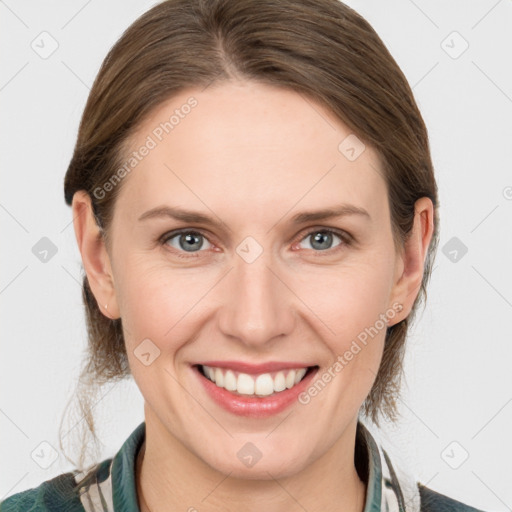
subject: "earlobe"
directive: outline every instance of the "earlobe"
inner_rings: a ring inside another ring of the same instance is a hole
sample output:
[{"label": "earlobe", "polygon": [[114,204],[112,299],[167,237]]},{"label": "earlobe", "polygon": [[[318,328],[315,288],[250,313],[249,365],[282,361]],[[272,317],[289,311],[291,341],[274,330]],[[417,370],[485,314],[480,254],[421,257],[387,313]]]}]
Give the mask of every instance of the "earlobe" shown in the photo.
[{"label": "earlobe", "polygon": [[393,290],[391,303],[399,303],[403,305],[400,317],[393,323],[397,323],[408,316],[412,308],[420,289],[423,278],[425,261],[434,230],[434,210],[432,201],[426,197],[422,197],[415,202],[415,216],[412,230],[408,238],[405,243],[399,263],[400,272],[395,282]]},{"label": "earlobe", "polygon": [[94,216],[90,197],[85,191],[81,190],[74,194],[72,203],[73,221],[76,239],[91,290],[98,303],[99,308],[104,315],[111,319],[120,318],[115,292],[113,276],[109,257],[102,234]]}]

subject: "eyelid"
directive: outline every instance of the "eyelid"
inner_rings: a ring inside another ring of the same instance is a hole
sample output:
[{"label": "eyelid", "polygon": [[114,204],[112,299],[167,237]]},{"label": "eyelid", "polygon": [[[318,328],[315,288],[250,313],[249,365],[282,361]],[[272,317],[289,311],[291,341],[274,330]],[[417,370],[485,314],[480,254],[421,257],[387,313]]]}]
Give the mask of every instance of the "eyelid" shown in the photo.
[{"label": "eyelid", "polygon": [[355,241],[352,235],[346,231],[339,228],[330,227],[326,226],[311,226],[306,228],[298,234],[296,240],[297,242],[301,241],[306,237],[316,232],[329,232],[334,234],[341,238],[345,243],[351,243]]}]

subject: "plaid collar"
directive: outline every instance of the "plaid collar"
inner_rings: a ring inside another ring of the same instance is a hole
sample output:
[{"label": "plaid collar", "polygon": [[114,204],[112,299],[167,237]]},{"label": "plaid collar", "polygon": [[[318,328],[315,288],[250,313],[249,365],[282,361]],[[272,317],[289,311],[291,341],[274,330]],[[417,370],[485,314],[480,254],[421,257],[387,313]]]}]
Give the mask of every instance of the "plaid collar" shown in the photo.
[{"label": "plaid collar", "polygon": [[[141,422],[131,434],[114,457],[98,464],[92,478],[84,478],[85,475],[90,474],[90,470],[76,474],[75,481],[82,484],[79,491],[81,503],[85,512],[140,512],[137,501],[135,477],[135,466],[137,454],[145,438],[145,422]],[[359,445],[361,452],[366,454],[368,480],[367,481],[366,502],[364,512],[420,512],[420,496],[416,482],[406,473],[396,472],[387,453],[375,440],[363,423],[358,420],[356,441]]]}]

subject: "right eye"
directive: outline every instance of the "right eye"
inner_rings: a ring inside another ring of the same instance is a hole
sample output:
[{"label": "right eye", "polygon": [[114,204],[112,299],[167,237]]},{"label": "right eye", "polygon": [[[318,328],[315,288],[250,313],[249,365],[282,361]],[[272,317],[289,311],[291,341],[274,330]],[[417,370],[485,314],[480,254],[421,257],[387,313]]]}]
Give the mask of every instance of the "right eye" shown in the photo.
[{"label": "right eye", "polygon": [[[202,252],[200,250],[204,245],[204,240],[207,240],[206,236],[200,232],[188,229],[182,229],[180,230],[174,231],[167,233],[161,237],[160,242],[163,245],[172,247],[173,251],[176,251],[181,254],[177,254],[178,256],[183,258],[200,256],[197,254],[190,254],[193,253]],[[168,241],[174,242],[169,245]],[[211,244],[208,240],[207,244]],[[190,253],[186,255],[182,253]]]}]

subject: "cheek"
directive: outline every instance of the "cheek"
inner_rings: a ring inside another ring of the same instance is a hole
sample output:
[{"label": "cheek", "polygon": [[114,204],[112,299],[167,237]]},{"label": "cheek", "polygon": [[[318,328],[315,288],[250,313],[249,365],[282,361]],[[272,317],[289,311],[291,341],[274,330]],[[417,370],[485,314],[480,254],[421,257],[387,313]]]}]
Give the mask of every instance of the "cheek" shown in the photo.
[{"label": "cheek", "polygon": [[[387,320],[394,318],[395,310],[388,307],[393,273],[393,265],[376,255],[365,264],[360,261],[356,264],[335,269],[327,274],[325,271],[302,277],[297,291],[304,299],[311,311],[308,316],[314,323],[314,328],[318,333],[322,333],[322,340],[329,353],[329,359],[323,372],[324,381],[333,382],[333,389],[338,389],[340,393],[326,394],[320,399],[325,401],[324,405],[340,411],[345,410],[357,410],[368,394],[377,374],[382,355],[387,327]],[[324,384],[318,384],[320,390]],[[322,380],[322,374],[317,377]]]},{"label": "cheek", "polygon": [[202,309],[204,297],[212,286],[213,280],[204,273],[192,273],[189,269],[186,273],[177,269],[172,269],[164,263],[150,264],[142,257],[132,260],[126,260],[116,287],[120,303],[120,311],[123,321],[123,327],[127,332],[126,342],[132,346],[136,345],[146,338],[151,339],[162,350],[170,350],[177,347],[172,346],[174,340],[180,340],[183,336],[183,329],[192,322],[196,321]]},{"label": "cheek", "polygon": [[[197,301],[207,292],[206,284],[191,283],[189,278],[177,277],[171,270],[155,267],[143,269],[141,264],[130,267],[127,265],[120,292],[122,299],[121,311],[124,335],[129,364],[133,377],[147,402],[156,410],[166,410],[170,404],[164,406],[162,402],[163,393],[155,393],[155,389],[165,389],[176,390],[174,385],[175,373],[175,360],[182,346],[189,341],[194,333],[191,329],[192,325],[198,326],[201,308]],[[176,399],[179,404],[179,392]]]},{"label": "cheek", "polygon": [[366,329],[376,325],[381,331],[385,327],[380,319],[382,314],[386,314],[392,287],[393,267],[389,262],[379,262],[378,256],[372,261],[371,257],[367,263],[361,262],[341,267],[333,267],[328,271],[320,269],[306,273],[297,280],[294,289],[311,310],[310,316],[316,316],[324,325],[322,332],[326,332],[341,345],[340,350],[348,342]]},{"label": "cheek", "polygon": [[[376,266],[369,266],[340,272],[336,271],[330,277],[303,280],[302,294],[307,293],[308,305],[312,312],[308,317],[315,322],[313,329],[322,334],[322,343],[329,353],[329,357],[325,361],[325,366],[318,375],[304,398],[304,403],[316,396],[323,409],[333,411],[332,415],[344,416],[358,410],[370,391],[378,372],[383,352],[388,319],[394,318],[395,311],[388,308],[389,290],[389,281],[383,277],[384,269]],[[324,394],[323,388],[330,390]]]}]

